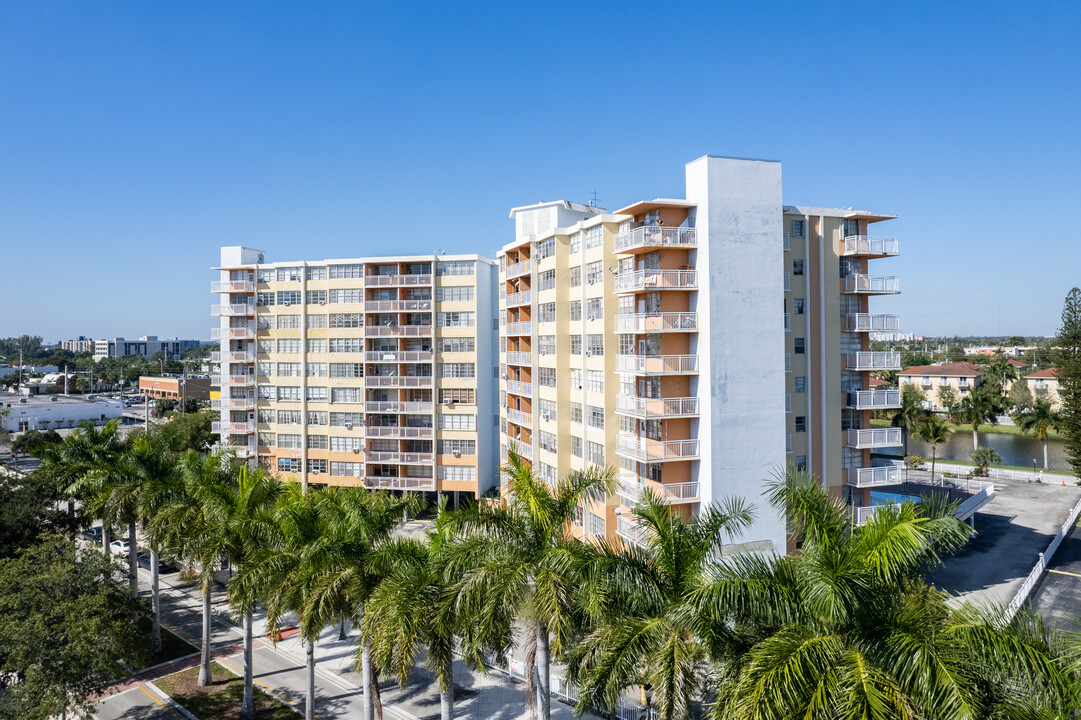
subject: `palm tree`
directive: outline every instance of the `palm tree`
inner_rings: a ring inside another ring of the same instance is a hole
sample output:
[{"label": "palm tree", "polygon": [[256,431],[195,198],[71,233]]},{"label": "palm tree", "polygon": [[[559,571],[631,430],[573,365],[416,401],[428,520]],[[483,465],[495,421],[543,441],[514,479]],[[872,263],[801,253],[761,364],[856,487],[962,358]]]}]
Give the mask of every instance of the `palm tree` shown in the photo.
[{"label": "palm tree", "polygon": [[1048,454],[1047,449],[1049,432],[1053,427],[1057,427],[1061,419],[1060,413],[1054,410],[1050,402],[1043,399],[1036,399],[1030,409],[1020,411],[1014,414],[1013,419],[1015,423],[1023,432],[1035,434],[1036,438],[1043,444],[1043,468],[1048,470]]},{"label": "palm tree", "polygon": [[948,422],[935,415],[930,415],[922,420],[915,428],[915,432],[918,438],[931,445],[932,455],[931,481],[934,482],[934,474],[937,455],[937,445],[947,441],[953,433],[953,428]]},{"label": "palm tree", "polygon": [[769,484],[772,503],[788,513],[792,538],[801,553],[786,556],[746,553],[726,557],[713,565],[703,589],[692,591],[691,603],[722,646],[733,650],[714,671],[717,693],[710,716],[730,720],[825,717],[857,720],[916,718],[943,720],[958,718],[1041,717],[1076,706],[1076,687],[1060,656],[1035,634],[1001,625],[1001,610],[951,609],[946,594],[925,584],[922,574],[944,554],[964,545],[968,528],[952,516],[952,507],[928,516],[912,503],[882,506],[862,528],[853,526],[843,500],[832,498],[817,479],[807,473],[789,472]]},{"label": "palm tree", "polygon": [[581,686],[577,712],[592,710],[613,712],[626,688],[638,684],[651,686],[655,694],[653,704],[661,720],[690,718],[692,700],[703,688],[707,663],[721,659],[714,656],[717,638],[708,626],[701,625],[695,608],[689,603],[695,592],[703,588],[709,576],[709,568],[721,554],[722,544],[748,526],[754,515],[742,500],[728,499],[703,509],[697,516],[686,519],[648,489],[634,512],[645,531],[644,544],[598,542],[583,589],[581,602],[592,622],[592,628],[570,653],[568,668],[572,679]]},{"label": "palm tree", "polygon": [[550,660],[567,644],[575,624],[573,600],[580,582],[579,566],[586,554],[585,545],[575,538],[572,531],[574,517],[584,500],[602,498],[613,489],[613,472],[593,466],[586,472],[573,472],[554,487],[533,475],[531,467],[512,451],[502,471],[508,475],[508,492],[505,505],[469,505],[452,516],[453,539],[445,548],[444,578],[452,587],[455,613],[473,619],[477,629],[462,641],[469,651],[477,650],[481,640],[499,649],[496,659],[503,660],[512,643],[512,624],[516,620],[528,628],[526,663],[531,697],[540,720],[550,720]]},{"label": "palm tree", "polygon": [[119,431],[119,420],[111,420],[99,429],[88,421],[84,421],[58,446],[43,448],[43,464],[50,467],[59,481],[66,484],[68,494],[81,502],[83,515],[91,519],[99,519],[103,521],[102,543],[104,552],[109,555],[112,538],[110,522],[106,521],[108,493],[101,491],[110,476],[116,471],[125,445]]},{"label": "palm tree", "polygon": [[908,455],[908,434],[927,413],[924,407],[925,395],[918,386],[911,384],[906,384],[902,387],[901,396],[901,406],[891,419],[892,426],[902,428],[904,451],[904,456]]},{"label": "palm tree", "polygon": [[985,477],[988,475],[988,464],[998,464],[1002,463],[1002,458],[993,448],[987,447],[982,447],[975,450],[971,453],[971,459],[978,467],[979,474]]},{"label": "palm tree", "polygon": [[974,450],[978,448],[978,425],[985,423],[997,424],[997,398],[982,385],[973,389],[962,401],[959,406],[958,415],[962,422],[972,424],[973,446]]}]

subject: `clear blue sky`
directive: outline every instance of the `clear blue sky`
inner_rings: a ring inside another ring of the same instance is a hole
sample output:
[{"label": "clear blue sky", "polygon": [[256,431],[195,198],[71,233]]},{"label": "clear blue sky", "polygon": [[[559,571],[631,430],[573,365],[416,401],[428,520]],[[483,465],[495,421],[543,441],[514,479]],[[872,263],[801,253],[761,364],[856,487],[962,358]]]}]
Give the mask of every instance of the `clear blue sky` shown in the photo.
[{"label": "clear blue sky", "polygon": [[431,251],[491,253],[513,236],[509,207],[558,198],[586,201],[594,189],[609,210],[642,198],[683,194],[683,164],[706,153],[782,160],[786,203],[857,207],[901,216],[878,231],[901,238],[903,257],[879,263],[880,271],[902,275],[903,296],[876,301],[875,308],[902,313],[902,330],[928,334],[1050,334],[1056,330],[1063,297],[1081,278],[1081,142],[1081,3],[959,2],[833,3],[579,3],[15,2],[0,3],[0,261],[3,295],[0,336],[34,332],[51,341],[79,334],[209,337],[209,285],[219,246],[242,244],[266,250],[272,261]]}]

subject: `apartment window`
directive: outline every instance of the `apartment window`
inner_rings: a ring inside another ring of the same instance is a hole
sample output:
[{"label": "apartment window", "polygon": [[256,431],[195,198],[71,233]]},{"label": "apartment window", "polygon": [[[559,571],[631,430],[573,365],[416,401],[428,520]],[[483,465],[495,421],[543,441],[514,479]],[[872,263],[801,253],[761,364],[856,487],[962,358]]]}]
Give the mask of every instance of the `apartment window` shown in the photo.
[{"label": "apartment window", "polygon": [[444,302],[466,302],[474,300],[474,288],[471,286],[461,286],[459,287],[440,287],[436,289],[436,300]]},{"label": "apartment window", "polygon": [[257,369],[257,373],[259,376],[268,377],[274,375],[274,370],[275,364],[271,362],[258,362],[256,365]]},{"label": "apartment window", "polygon": [[569,316],[571,321],[580,321],[582,317],[581,301],[571,301],[569,304]]},{"label": "apartment window", "polygon": [[307,471],[311,474],[327,474],[328,470],[328,461],[324,459],[307,459]]},{"label": "apartment window", "polygon": [[331,338],[329,341],[329,353],[358,353],[363,352],[363,339],[359,338]]},{"label": "apartment window", "polygon": [[307,386],[305,389],[305,396],[307,401],[327,401],[327,388],[319,386]]},{"label": "apartment window", "polygon": [[538,433],[538,444],[541,449],[551,452],[557,452],[557,438],[555,434],[542,431]]},{"label": "apartment window", "polygon": [[795,416],[795,432],[806,432],[806,416]]},{"label": "apartment window", "polygon": [[272,282],[275,280],[276,274],[274,268],[264,268],[257,271],[257,278],[259,283]]},{"label": "apartment window", "polygon": [[555,269],[544,271],[538,274],[538,290],[542,291],[552,289],[555,287]]},{"label": "apartment window", "polygon": [[327,315],[308,315],[306,318],[306,324],[308,329],[325,329],[327,326]]},{"label": "apartment window", "polygon": [[329,315],[329,327],[334,328],[359,328],[364,326],[364,317],[363,313],[333,313]]},{"label": "apartment window", "polygon": [[543,481],[551,485],[555,485],[557,481],[557,477],[555,467],[539,461],[537,464],[538,469],[537,473],[537,477]]},{"label": "apartment window", "polygon": [[277,375],[284,377],[301,377],[301,363],[277,363]]},{"label": "apartment window", "polygon": [[603,466],[605,463],[605,453],[603,444],[590,441],[587,442],[588,460],[593,464]]},{"label": "apartment window", "polygon": [[807,389],[807,380],[806,376],[798,376],[794,378],[794,389],[795,393],[806,393]]},{"label": "apartment window", "polygon": [[300,339],[278,339],[277,344],[277,352],[282,353],[300,353]]},{"label": "apartment window", "polygon": [[603,392],[604,388],[604,375],[603,371],[591,370],[587,372],[587,389],[590,391],[599,392]]},{"label": "apartment window", "polygon": [[278,447],[285,449],[301,449],[302,436],[299,434],[279,434],[278,439]]},{"label": "apartment window", "polygon": [[344,436],[345,437],[333,436],[330,439],[330,450],[334,452],[351,452],[359,450],[363,450],[363,445],[364,441],[362,437]]},{"label": "apartment window", "polygon": [[569,244],[569,253],[574,254],[581,251],[582,241],[582,237],[581,233],[575,233],[570,237]]},{"label": "apartment window", "polygon": [[598,516],[587,510],[585,515],[586,525],[586,531],[594,536],[603,538],[605,535],[605,523],[603,518]]},{"label": "apartment window", "polygon": [[301,281],[301,268],[297,267],[289,267],[285,268],[277,268],[277,281],[281,282],[292,281]]},{"label": "apartment window", "polygon": [[302,464],[301,460],[298,458],[278,458],[278,472],[284,472],[297,473],[301,472]]},{"label": "apartment window", "polygon": [[306,363],[306,377],[327,377],[327,363]]},{"label": "apartment window", "polygon": [[476,416],[469,414],[438,414],[438,427],[442,430],[476,430]]},{"label": "apartment window", "polygon": [[271,410],[259,410],[257,423],[272,423],[276,421],[275,411]]},{"label": "apartment window", "polygon": [[538,260],[552,256],[554,254],[555,244],[554,238],[549,238],[535,243],[534,258]]},{"label": "apartment window", "polygon": [[595,284],[601,282],[603,278],[603,262],[598,261],[587,264],[586,269],[586,278],[587,284]]},{"label": "apartment window", "polygon": [[556,305],[553,301],[549,303],[545,303],[538,306],[538,322],[554,322],[556,318]]},{"label": "apartment window", "polygon": [[589,406],[589,426],[600,429],[604,429],[605,415],[603,408],[593,406]]},{"label": "apartment window", "polygon": [[437,276],[466,276],[475,274],[474,267],[475,263],[472,261],[440,261],[437,265]]},{"label": "apartment window", "polygon": [[803,315],[805,312],[805,300],[802,298],[797,298],[793,300],[793,313],[797,315]]},{"label": "apartment window", "polygon": [[806,224],[805,220],[800,219],[798,220],[793,220],[792,225],[792,236],[797,237],[804,237]]},{"label": "apartment window", "polygon": [[322,449],[324,450],[328,448],[328,437],[325,435],[312,434],[307,436],[307,445],[308,449]]},{"label": "apartment window", "polygon": [[300,410],[279,410],[277,414],[277,421],[279,424],[300,425],[302,417]]},{"label": "apartment window", "polygon": [[805,354],[806,350],[806,343],[805,338],[793,338],[793,352],[796,354]]},{"label": "apartment window", "polygon": [[570,335],[570,353],[576,356],[581,355],[582,345],[582,339],[580,335]]},{"label": "apartment window", "polygon": [[276,444],[276,437],[274,433],[262,432],[257,433],[257,441],[259,446],[268,447],[274,447]]},{"label": "apartment window", "polygon": [[556,387],[557,381],[556,368],[548,368],[542,367],[538,369],[538,383],[540,386],[551,387]]},{"label": "apartment window", "polygon": [[277,294],[276,301],[278,305],[288,306],[301,304],[302,296],[300,291],[278,291]]},{"label": "apartment window", "polygon": [[586,350],[588,355],[596,356],[603,355],[604,349],[604,338],[603,334],[591,334],[587,336]]},{"label": "apartment window", "polygon": [[587,249],[597,247],[601,245],[603,241],[603,233],[601,225],[596,225],[585,230],[585,244]]},{"label": "apartment window", "polygon": [[438,377],[445,378],[471,378],[475,377],[475,363],[437,363],[437,369]]},{"label": "apartment window", "polygon": [[578,266],[570,269],[569,276],[569,281],[570,287],[577,287],[581,286],[581,270]]},{"label": "apartment window", "polygon": [[309,353],[326,353],[327,349],[327,343],[326,339],[306,339],[306,351]]},{"label": "apartment window", "polygon": [[576,423],[581,423],[583,419],[583,407],[581,403],[573,402],[570,405],[571,410],[570,417],[571,422]]},{"label": "apartment window", "polygon": [[476,455],[476,440],[443,439],[438,442],[438,454]]},{"label": "apartment window", "polygon": [[306,268],[306,279],[310,281],[315,280],[327,280],[327,269],[325,266],[317,267],[309,267]]},{"label": "apartment window", "polygon": [[475,390],[463,388],[444,388],[440,390],[440,401],[444,403],[450,402],[467,405],[475,405]]},{"label": "apartment window", "polygon": [[601,319],[603,312],[603,298],[592,298],[587,301],[587,316],[589,320]]},{"label": "apartment window", "polygon": [[327,292],[324,290],[308,290],[306,293],[306,303],[310,305],[324,305],[327,301]]},{"label": "apartment window", "polygon": [[331,402],[338,403],[359,403],[364,401],[363,388],[352,387],[336,387],[331,389]]},{"label": "apartment window", "polygon": [[330,464],[331,469],[330,474],[335,476],[352,477],[363,477],[364,464],[357,462],[344,462],[332,461]]},{"label": "apartment window", "polygon": [[556,412],[556,403],[549,400],[539,399],[539,405],[540,415],[542,420],[555,420],[557,415]]},{"label": "apartment window", "polygon": [[804,276],[804,259],[794,259],[792,262],[792,276]]},{"label": "apartment window", "polygon": [[277,400],[282,401],[298,401],[301,399],[300,386],[279,386],[277,389]]},{"label": "apartment window", "polygon": [[277,325],[278,329],[300,329],[300,315],[279,315],[277,318]]},{"label": "apartment window", "polygon": [[264,315],[257,317],[256,322],[257,329],[261,331],[266,330],[272,329],[273,316]]},{"label": "apartment window", "polygon": [[364,376],[364,367],[362,363],[330,363],[329,368],[329,377],[336,378],[358,378]]},{"label": "apartment window", "polygon": [[475,312],[445,312],[437,313],[437,325],[440,327],[475,327]]},{"label": "apartment window", "polygon": [[797,470],[803,471],[807,470],[807,455],[797,455],[795,461]]},{"label": "apartment window", "polygon": [[571,369],[570,374],[571,388],[575,390],[582,390],[582,373],[581,369]]},{"label": "apartment window", "polygon": [[327,425],[327,420],[328,416],[326,411],[307,411],[307,426],[318,426]]},{"label": "apartment window", "polygon": [[359,279],[363,278],[364,272],[364,266],[361,264],[348,264],[346,265],[330,265],[328,275],[330,279]]},{"label": "apartment window", "polygon": [[583,458],[583,442],[582,438],[571,435],[571,449],[572,455],[579,458]]},{"label": "apartment window", "polygon": [[336,289],[328,291],[328,298],[329,302],[334,304],[357,303],[363,303],[364,299],[362,289],[353,288],[349,289]]},{"label": "apartment window", "polygon": [[471,337],[446,337],[444,338],[439,338],[437,348],[439,352],[475,352],[475,339]]},{"label": "apartment window", "polygon": [[356,427],[362,427],[364,424],[363,413],[337,412],[330,412],[330,426],[335,427],[345,427],[349,428]]},{"label": "apartment window", "polygon": [[272,292],[259,292],[257,295],[257,306],[273,306],[275,303],[275,294]]},{"label": "apartment window", "polygon": [[554,335],[545,335],[541,336],[538,336],[538,351],[541,355],[554,354],[556,350],[556,341]]}]

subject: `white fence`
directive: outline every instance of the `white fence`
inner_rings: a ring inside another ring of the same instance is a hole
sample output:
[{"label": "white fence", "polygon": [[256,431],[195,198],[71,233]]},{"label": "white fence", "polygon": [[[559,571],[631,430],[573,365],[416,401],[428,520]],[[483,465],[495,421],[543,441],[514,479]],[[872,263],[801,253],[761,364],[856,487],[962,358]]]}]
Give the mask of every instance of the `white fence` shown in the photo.
[{"label": "white fence", "polygon": [[1037,562],[1014,597],[1006,607],[1003,619],[1005,623],[1009,623],[1023,604],[1027,601],[1029,596],[1042,577],[1051,559],[1063,540],[1073,529],[1081,515],[1081,499],[1072,509],[1067,519],[1044,552],[1040,554]]}]

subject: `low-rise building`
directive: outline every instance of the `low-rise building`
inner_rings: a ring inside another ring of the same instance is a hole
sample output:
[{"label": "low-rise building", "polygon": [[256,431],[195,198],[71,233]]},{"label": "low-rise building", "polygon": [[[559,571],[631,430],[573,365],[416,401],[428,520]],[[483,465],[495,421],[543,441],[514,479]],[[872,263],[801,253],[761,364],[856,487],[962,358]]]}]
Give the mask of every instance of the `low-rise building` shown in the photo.
[{"label": "low-rise building", "polygon": [[122,337],[94,341],[94,360],[99,361],[104,358],[111,358],[137,355],[147,359],[159,352],[164,351],[169,358],[178,359],[185,350],[200,347],[201,341],[197,340],[185,340],[174,338],[166,338],[160,339],[156,336],[143,336],[136,340],[127,340]]},{"label": "low-rise building", "polygon": [[1034,398],[1049,401],[1053,410],[1060,410],[1062,403],[1059,382],[1057,378],[1057,369],[1053,367],[1025,375],[1024,378]]},{"label": "low-rise building", "polygon": [[93,352],[95,343],[94,339],[83,336],[79,336],[75,339],[63,340],[58,343],[61,349],[73,352]]},{"label": "low-rise building", "polygon": [[21,432],[31,429],[42,430],[76,426],[85,420],[97,425],[105,424],[108,420],[122,416],[122,406],[119,401],[107,399],[91,399],[81,396],[49,395],[39,395],[27,397],[3,392],[0,396],[0,410],[7,411],[6,415],[0,416],[0,425],[12,432]]},{"label": "low-rise building", "polygon": [[913,366],[898,373],[899,388],[905,385],[915,385],[923,391],[926,397],[924,405],[928,409],[945,410],[941,393],[944,388],[952,388],[958,402],[983,382],[983,368],[968,362],[955,362],[939,365]]},{"label": "low-rise building", "polygon": [[202,400],[210,400],[211,382],[210,377],[168,377],[140,376],[139,381],[139,390],[152,398],[157,399],[163,398],[180,400],[184,398]]}]

